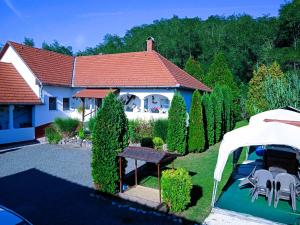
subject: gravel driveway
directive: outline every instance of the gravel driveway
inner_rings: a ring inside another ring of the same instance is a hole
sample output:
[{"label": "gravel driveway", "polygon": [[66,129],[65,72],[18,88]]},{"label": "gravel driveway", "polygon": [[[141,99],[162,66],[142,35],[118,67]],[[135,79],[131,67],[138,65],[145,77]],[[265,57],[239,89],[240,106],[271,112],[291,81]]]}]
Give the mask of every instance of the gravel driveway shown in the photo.
[{"label": "gravel driveway", "polygon": [[15,150],[0,154],[0,177],[15,174],[19,172],[34,168],[44,172],[64,179],[88,187],[93,187],[90,164],[91,158],[91,152],[83,149],[69,146],[44,144],[38,144],[22,147]]},{"label": "gravel driveway", "polygon": [[93,185],[90,165],[91,155],[90,151],[68,146],[41,144],[17,148],[11,151],[0,151],[0,205],[3,205],[22,215],[34,224],[43,225],[61,225],[73,224],[77,225],[110,224],[114,225],[121,224],[167,224],[192,223],[183,220],[172,215],[162,213],[138,204],[111,196],[95,193],[94,189],[91,188]]}]

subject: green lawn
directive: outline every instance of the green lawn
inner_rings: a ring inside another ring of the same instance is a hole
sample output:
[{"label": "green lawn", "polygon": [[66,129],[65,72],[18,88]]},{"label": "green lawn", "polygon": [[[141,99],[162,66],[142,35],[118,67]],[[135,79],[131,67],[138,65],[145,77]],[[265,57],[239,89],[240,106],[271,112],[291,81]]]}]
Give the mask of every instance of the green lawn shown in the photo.
[{"label": "green lawn", "polygon": [[[175,168],[181,167],[186,169],[191,173],[192,177],[194,188],[192,195],[192,206],[180,214],[190,220],[201,222],[206,218],[210,211],[210,206],[213,187],[213,175],[217,159],[218,154],[219,144],[216,144],[203,153],[191,153],[185,156],[177,158],[175,161]],[[223,187],[226,183],[232,171],[232,160],[233,159],[229,158],[228,163],[225,168],[223,175],[222,180],[219,184],[219,188],[218,189],[220,194]],[[157,188],[157,177],[149,176],[142,180],[140,184],[148,187]]]},{"label": "green lawn", "polygon": [[[191,153],[185,156],[177,158],[175,161],[175,168],[181,167],[187,169],[192,176],[193,185],[194,185],[192,193],[192,204],[189,208],[180,214],[190,220],[198,222],[202,222],[208,215],[210,213],[211,207],[210,208],[213,186],[213,176],[216,163],[218,155],[219,144],[217,144],[202,153]],[[218,197],[229,178],[232,172],[232,156],[230,156],[228,160],[225,168],[223,173],[222,180],[219,184],[218,189]],[[140,184],[148,187],[157,188],[157,177],[149,176],[142,180]],[[245,158],[245,151],[243,151],[238,162],[242,162]],[[247,121],[243,121],[239,124],[235,128],[247,125]]]}]

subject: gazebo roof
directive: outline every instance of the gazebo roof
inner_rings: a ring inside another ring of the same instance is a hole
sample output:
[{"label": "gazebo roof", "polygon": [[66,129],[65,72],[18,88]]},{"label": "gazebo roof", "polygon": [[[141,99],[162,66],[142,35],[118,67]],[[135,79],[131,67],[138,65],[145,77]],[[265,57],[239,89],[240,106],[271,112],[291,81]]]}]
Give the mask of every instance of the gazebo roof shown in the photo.
[{"label": "gazebo roof", "polygon": [[122,152],[117,155],[121,157],[125,157],[129,158],[143,161],[157,164],[162,162],[174,160],[179,154],[165,152],[163,151],[159,151],[152,148],[144,147],[135,147],[131,146],[126,148],[125,148],[123,152]]}]

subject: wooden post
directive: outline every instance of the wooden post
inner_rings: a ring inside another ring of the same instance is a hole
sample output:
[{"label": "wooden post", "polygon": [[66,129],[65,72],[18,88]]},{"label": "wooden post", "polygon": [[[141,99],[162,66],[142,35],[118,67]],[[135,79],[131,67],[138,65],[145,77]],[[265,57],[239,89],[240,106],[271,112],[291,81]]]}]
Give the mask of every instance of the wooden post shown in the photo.
[{"label": "wooden post", "polygon": [[160,165],[158,162],[157,166],[158,176],[158,182],[159,196],[159,201],[161,204],[161,192],[160,177]]},{"label": "wooden post", "polygon": [[119,186],[120,190],[120,193],[122,193],[122,157],[119,157],[119,173],[120,179],[119,183],[120,187]]},{"label": "wooden post", "polygon": [[137,186],[137,161],[135,158],[135,186]]},{"label": "wooden post", "polygon": [[85,108],[85,98],[81,98],[82,104],[82,126],[84,122]]}]

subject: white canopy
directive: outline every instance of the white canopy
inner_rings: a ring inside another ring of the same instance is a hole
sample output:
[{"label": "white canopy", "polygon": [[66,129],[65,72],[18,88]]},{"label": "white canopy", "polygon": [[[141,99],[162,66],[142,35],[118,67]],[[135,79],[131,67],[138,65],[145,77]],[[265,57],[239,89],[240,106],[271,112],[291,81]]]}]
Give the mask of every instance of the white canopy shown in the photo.
[{"label": "white canopy", "polygon": [[280,109],[278,110],[273,110],[261,113],[251,117],[249,125],[244,127],[239,128],[225,134],[223,138],[222,142],[220,146],[218,158],[216,166],[214,173],[214,179],[220,182],[224,168],[230,154],[239,148],[245,146],[278,144],[291,146],[300,149],[300,127],[295,126],[278,122],[263,122],[264,119],[270,119],[287,120],[300,121],[300,114],[296,112],[292,112],[287,110]]},{"label": "white canopy", "polygon": [[255,115],[250,118],[249,124],[255,124],[259,123],[264,122],[264,119],[268,119],[285,120],[296,121],[300,121],[300,113],[288,110],[280,109],[274,109],[276,110],[271,110],[260,113]]}]

